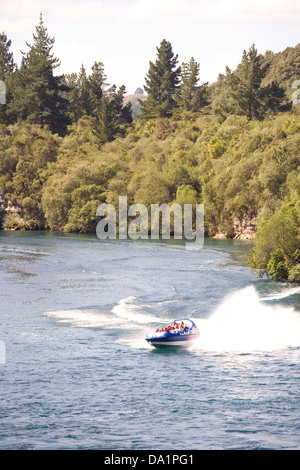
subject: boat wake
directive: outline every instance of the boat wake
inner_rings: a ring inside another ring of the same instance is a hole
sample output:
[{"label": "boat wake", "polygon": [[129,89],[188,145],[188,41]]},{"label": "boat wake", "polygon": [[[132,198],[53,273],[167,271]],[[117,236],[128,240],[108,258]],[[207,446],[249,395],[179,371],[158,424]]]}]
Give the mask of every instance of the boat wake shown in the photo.
[{"label": "boat wake", "polygon": [[142,325],[152,323],[156,323],[162,320],[157,317],[152,315],[148,315],[140,311],[146,306],[142,305],[142,306],[136,304],[135,301],[138,299],[135,297],[130,297],[123,299],[112,309],[112,313],[118,318],[123,320],[125,328],[128,327],[132,328],[132,324],[138,324]]},{"label": "boat wake", "polygon": [[[64,310],[59,310],[45,313],[46,316],[55,320],[60,323],[67,323],[74,327],[89,328],[118,329],[124,332],[129,330],[137,334],[146,327],[154,323],[158,323],[164,321],[168,321],[168,319],[162,319],[146,313],[150,307],[154,308],[155,303],[151,304],[143,305],[138,304],[136,297],[131,296],[123,299],[110,309],[108,308],[102,310],[97,308],[92,308]],[[167,301],[163,302],[157,302],[156,305],[160,307],[173,301]]]},{"label": "boat wake", "polygon": [[45,312],[46,316],[55,320],[60,323],[65,323],[75,327],[90,328],[90,327],[95,328],[105,327],[107,328],[113,325],[107,315],[102,315],[98,310],[94,309],[72,309],[70,310],[62,310]]}]

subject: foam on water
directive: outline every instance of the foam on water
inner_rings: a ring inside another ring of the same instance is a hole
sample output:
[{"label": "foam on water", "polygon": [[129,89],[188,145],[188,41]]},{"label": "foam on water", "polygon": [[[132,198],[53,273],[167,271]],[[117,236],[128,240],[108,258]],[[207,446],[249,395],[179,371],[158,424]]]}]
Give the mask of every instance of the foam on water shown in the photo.
[{"label": "foam on water", "polygon": [[122,330],[127,330],[129,329],[138,331],[145,325],[162,321],[161,319],[155,316],[146,314],[143,306],[136,304],[136,297],[132,296],[120,300],[111,310],[106,312],[96,309],[81,309],[61,310],[44,313],[50,318],[52,318],[61,323],[67,323],[77,327],[100,327],[106,329],[116,328]]},{"label": "foam on water", "polygon": [[78,327],[94,327],[109,326],[110,322],[108,318],[104,315],[99,314],[99,312],[91,310],[71,309],[73,310],[57,310],[59,311],[46,312],[45,315],[49,317],[54,319],[60,323],[67,323],[73,326]]},{"label": "foam on water", "polygon": [[290,288],[286,289],[281,292],[277,293],[272,293],[260,299],[264,301],[267,300],[278,300],[286,298],[296,294],[300,293],[300,287],[293,287],[295,288]]},{"label": "foam on water", "polygon": [[130,322],[132,328],[132,323],[137,324],[144,324],[153,323],[161,320],[157,317],[143,313],[140,313],[140,306],[134,304],[136,297],[129,297],[124,299],[123,299],[112,309],[112,313],[116,316],[122,319],[124,324]]},{"label": "foam on water", "polygon": [[[254,287],[250,286],[227,296],[211,315],[206,320],[197,320],[197,325],[200,331],[200,335],[199,339],[194,347],[197,350],[220,351],[237,351],[246,352],[258,350],[261,351],[268,351],[282,349],[288,347],[296,347],[300,346],[300,316],[293,308],[289,308],[278,305],[274,306],[265,304],[259,296]],[[289,289],[291,295],[296,291]],[[287,291],[285,296],[289,295]]]}]

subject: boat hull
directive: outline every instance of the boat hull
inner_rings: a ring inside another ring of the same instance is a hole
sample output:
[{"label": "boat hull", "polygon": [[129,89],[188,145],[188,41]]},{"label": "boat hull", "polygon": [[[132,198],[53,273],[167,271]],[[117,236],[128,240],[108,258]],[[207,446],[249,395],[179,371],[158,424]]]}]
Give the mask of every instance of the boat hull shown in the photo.
[{"label": "boat hull", "polygon": [[174,342],[169,342],[171,343],[164,342],[147,342],[156,348],[161,349],[165,349],[170,348],[168,349],[177,348],[187,348],[192,345],[192,341],[186,342],[181,342],[178,341]]},{"label": "boat hull", "polygon": [[181,348],[186,348],[190,346],[196,339],[199,335],[192,335],[190,336],[173,338],[168,337],[164,338],[156,338],[154,337],[150,338],[146,338],[147,342],[151,345],[157,348],[172,348],[176,347]]}]

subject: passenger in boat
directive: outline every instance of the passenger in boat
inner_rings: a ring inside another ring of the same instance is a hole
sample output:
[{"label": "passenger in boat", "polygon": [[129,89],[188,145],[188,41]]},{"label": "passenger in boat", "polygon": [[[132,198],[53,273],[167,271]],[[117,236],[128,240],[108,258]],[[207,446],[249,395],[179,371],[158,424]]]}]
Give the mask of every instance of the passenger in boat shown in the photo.
[{"label": "passenger in boat", "polygon": [[181,322],[180,329],[181,332],[183,332],[185,328],[185,326],[184,322]]},{"label": "passenger in boat", "polygon": [[156,328],[155,332],[166,332],[167,330],[167,328],[162,328],[164,327],[160,328]]}]

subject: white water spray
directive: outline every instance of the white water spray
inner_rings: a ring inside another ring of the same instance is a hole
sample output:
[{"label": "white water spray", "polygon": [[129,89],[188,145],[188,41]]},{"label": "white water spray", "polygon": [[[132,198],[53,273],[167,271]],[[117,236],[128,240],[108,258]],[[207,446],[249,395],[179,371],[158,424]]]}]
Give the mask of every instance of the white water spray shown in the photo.
[{"label": "white water spray", "polygon": [[[282,349],[288,347],[296,347],[300,346],[300,316],[292,307],[274,306],[263,303],[254,287],[250,286],[226,297],[220,305],[208,319],[197,321],[197,325],[200,331],[200,337],[193,349],[197,350],[216,351],[237,351],[241,352],[258,351],[269,351]],[[267,297],[270,301],[271,296]]]}]

